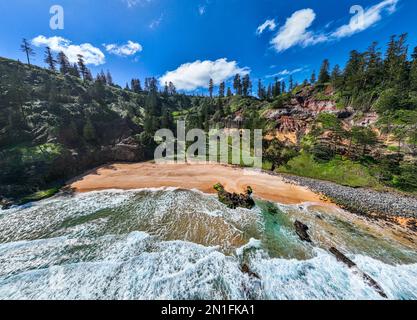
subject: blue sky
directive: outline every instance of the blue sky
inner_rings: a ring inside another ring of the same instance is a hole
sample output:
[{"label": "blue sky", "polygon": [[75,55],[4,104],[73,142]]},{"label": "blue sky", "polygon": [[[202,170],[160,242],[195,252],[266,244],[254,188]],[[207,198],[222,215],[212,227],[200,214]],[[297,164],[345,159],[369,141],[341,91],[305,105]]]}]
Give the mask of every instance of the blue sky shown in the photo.
[{"label": "blue sky", "polygon": [[[64,48],[68,54],[85,53],[94,73],[102,69],[111,71],[116,82],[123,85],[133,77],[142,78],[152,76],[160,78],[162,82],[171,80],[181,89],[190,91],[201,90],[212,76],[217,83],[228,78],[235,72],[249,73],[255,83],[259,77],[266,83],[273,80],[272,74],[287,80],[290,71],[297,82],[309,77],[313,69],[318,70],[323,59],[328,58],[333,66],[336,62],[343,65],[352,49],[364,50],[375,39],[383,49],[392,34],[409,33],[409,47],[417,46],[417,31],[415,17],[417,2],[413,0],[340,0],[336,1],[300,0],[290,1],[268,0],[46,0],[16,0],[12,2],[1,0],[0,9],[2,16],[0,23],[0,56],[24,60],[24,55],[19,50],[21,38],[25,37],[34,41],[36,51],[35,64],[43,65],[42,52],[47,44],[56,49]],[[60,5],[64,10],[64,30],[54,30],[50,29],[50,9],[52,5]],[[353,5],[359,5],[364,9],[361,21],[349,11]]]}]

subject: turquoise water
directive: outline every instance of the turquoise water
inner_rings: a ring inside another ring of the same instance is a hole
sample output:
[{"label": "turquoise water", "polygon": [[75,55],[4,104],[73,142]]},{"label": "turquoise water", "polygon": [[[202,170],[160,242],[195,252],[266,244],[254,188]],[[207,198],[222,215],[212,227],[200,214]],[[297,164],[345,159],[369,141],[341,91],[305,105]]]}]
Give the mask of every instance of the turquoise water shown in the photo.
[{"label": "turquoise water", "polygon": [[[288,206],[259,201],[253,210],[242,209],[232,210],[219,203],[216,198],[199,192],[173,189],[95,192],[66,197],[62,196],[0,212],[0,299],[380,299],[381,297],[356,274],[338,261],[328,251],[329,247],[336,246],[356,262],[359,268],[374,278],[384,290],[390,299],[417,299],[417,257],[415,245],[409,235],[401,231],[372,223],[336,208],[327,208],[308,203],[296,206]],[[313,245],[301,242],[295,232],[293,225],[296,218],[308,225]],[[248,266],[253,276],[242,271],[242,265]]]}]

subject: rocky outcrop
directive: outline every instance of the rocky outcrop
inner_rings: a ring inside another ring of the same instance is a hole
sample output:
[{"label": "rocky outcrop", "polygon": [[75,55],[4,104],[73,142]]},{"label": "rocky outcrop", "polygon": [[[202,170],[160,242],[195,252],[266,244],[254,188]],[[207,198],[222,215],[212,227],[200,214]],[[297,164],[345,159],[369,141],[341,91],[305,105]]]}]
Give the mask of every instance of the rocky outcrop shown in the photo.
[{"label": "rocky outcrop", "polygon": [[218,193],[218,200],[227,206],[232,209],[236,209],[238,207],[242,207],[247,209],[251,209],[256,205],[252,197],[253,189],[248,185],[247,190],[244,194],[231,193],[227,192],[222,185],[219,183],[214,186],[214,188]]},{"label": "rocky outcrop", "polygon": [[251,277],[258,279],[260,279],[260,276],[252,271],[251,270],[247,264],[243,264],[241,267],[241,271],[244,273],[248,274]]},{"label": "rocky outcrop", "polygon": [[338,205],[351,212],[372,217],[376,215],[381,218],[390,217],[417,218],[417,198],[414,196],[390,192],[385,192],[362,188],[355,188],[339,185],[332,182],[324,181],[303,177],[288,175],[283,176],[287,182],[308,187],[315,192],[324,195]]},{"label": "rocky outcrop", "polygon": [[333,247],[328,250],[336,257],[336,259],[339,261],[343,263],[353,270],[353,272],[361,277],[370,287],[374,288],[377,293],[383,298],[387,298],[386,294],[380,285],[371,277],[367,274],[361,271],[354,262],[347,257],[337,249]]},{"label": "rocky outcrop", "polygon": [[301,240],[310,243],[312,243],[312,241],[307,231],[309,230],[308,226],[297,220],[296,220],[294,224],[295,228],[297,234]]}]

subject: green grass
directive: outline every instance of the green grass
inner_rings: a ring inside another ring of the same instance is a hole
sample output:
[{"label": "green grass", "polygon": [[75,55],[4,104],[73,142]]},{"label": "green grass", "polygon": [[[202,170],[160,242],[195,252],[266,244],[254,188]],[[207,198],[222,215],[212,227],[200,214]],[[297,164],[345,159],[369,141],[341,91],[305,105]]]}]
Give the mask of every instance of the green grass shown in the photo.
[{"label": "green grass", "polygon": [[343,185],[353,187],[378,187],[378,183],[374,177],[372,177],[367,168],[360,164],[349,160],[335,159],[325,163],[320,163],[315,161],[312,155],[303,152],[302,154],[294,158],[287,163],[287,165],[279,167],[278,171],[284,173],[292,174],[317,179],[331,181]]},{"label": "green grass", "polygon": [[388,145],[387,150],[393,152],[397,152],[399,151],[399,147],[397,146],[389,146]]},{"label": "green grass", "polygon": [[188,110],[183,110],[179,111],[174,111],[173,110],[172,115],[175,119],[188,115],[190,111]]},{"label": "green grass", "polygon": [[40,201],[40,200],[52,197],[54,195],[59,192],[60,188],[58,187],[54,187],[49,189],[39,191],[31,195],[25,197],[20,200],[19,203],[20,205],[31,202]]}]

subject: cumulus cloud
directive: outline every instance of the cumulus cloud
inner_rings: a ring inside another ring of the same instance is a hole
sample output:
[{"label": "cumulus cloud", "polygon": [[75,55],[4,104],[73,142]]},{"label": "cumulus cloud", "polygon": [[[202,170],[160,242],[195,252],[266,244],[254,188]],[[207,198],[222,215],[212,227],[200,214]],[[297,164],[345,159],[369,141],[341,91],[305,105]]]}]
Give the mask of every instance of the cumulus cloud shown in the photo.
[{"label": "cumulus cloud", "polygon": [[[351,13],[355,15],[351,18],[349,23],[341,26],[334,30],[326,33],[318,32],[309,30],[316,18],[315,12],[310,8],[297,11],[292,14],[286,21],[285,25],[279,29],[279,31],[270,42],[279,53],[297,45],[305,47],[324,42],[332,41],[351,36],[356,33],[364,31],[374,25],[381,20],[384,13],[390,15],[395,12],[399,0],[385,0],[367,9],[357,6],[352,7]],[[326,28],[330,27],[329,23]]]},{"label": "cumulus cloud", "polygon": [[340,27],[330,35],[333,37],[339,38],[348,37],[356,33],[363,31],[367,29],[382,19],[382,14],[385,12],[389,14],[389,15],[395,12],[399,0],[385,0],[373,6],[366,10],[364,10],[359,7],[352,7],[353,11],[352,13],[358,13],[352,17],[349,23]]},{"label": "cumulus cloud", "polygon": [[250,69],[246,67],[242,68],[239,67],[236,61],[228,61],[224,58],[213,61],[208,60],[204,61],[196,60],[198,61],[183,64],[174,71],[170,71],[163,75],[159,80],[162,85],[168,82],[173,82],[177,89],[190,91],[199,88],[207,88],[210,78],[213,79],[214,85],[219,85],[221,82],[226,80],[237,74],[245,75],[250,73]]},{"label": "cumulus cloud", "polygon": [[100,49],[95,47],[90,43],[86,43],[78,45],[73,45],[71,41],[62,37],[56,36],[48,38],[42,35],[40,35],[33,39],[32,40],[32,44],[38,47],[45,46],[50,47],[53,52],[57,53],[62,51],[66,54],[70,62],[74,63],[78,61],[78,55],[82,55],[84,58],[86,64],[100,65],[105,63],[105,55]]},{"label": "cumulus cloud", "polygon": [[107,52],[123,57],[131,56],[137,53],[137,52],[141,52],[143,49],[142,45],[138,43],[129,40],[126,44],[122,45],[112,44],[104,44],[104,46]]},{"label": "cumulus cloud", "polygon": [[311,9],[303,9],[293,13],[292,16],[287,19],[285,25],[281,27],[277,34],[271,41],[271,43],[278,52],[286,50],[296,45],[300,45],[304,46],[312,44],[319,40],[313,33],[307,30],[312,24],[316,17],[315,12]]},{"label": "cumulus cloud", "polygon": [[267,20],[257,28],[257,32],[255,32],[259,35],[263,33],[266,29],[269,29],[270,31],[274,31],[276,28],[277,27],[274,19],[270,19],[272,20]]}]

